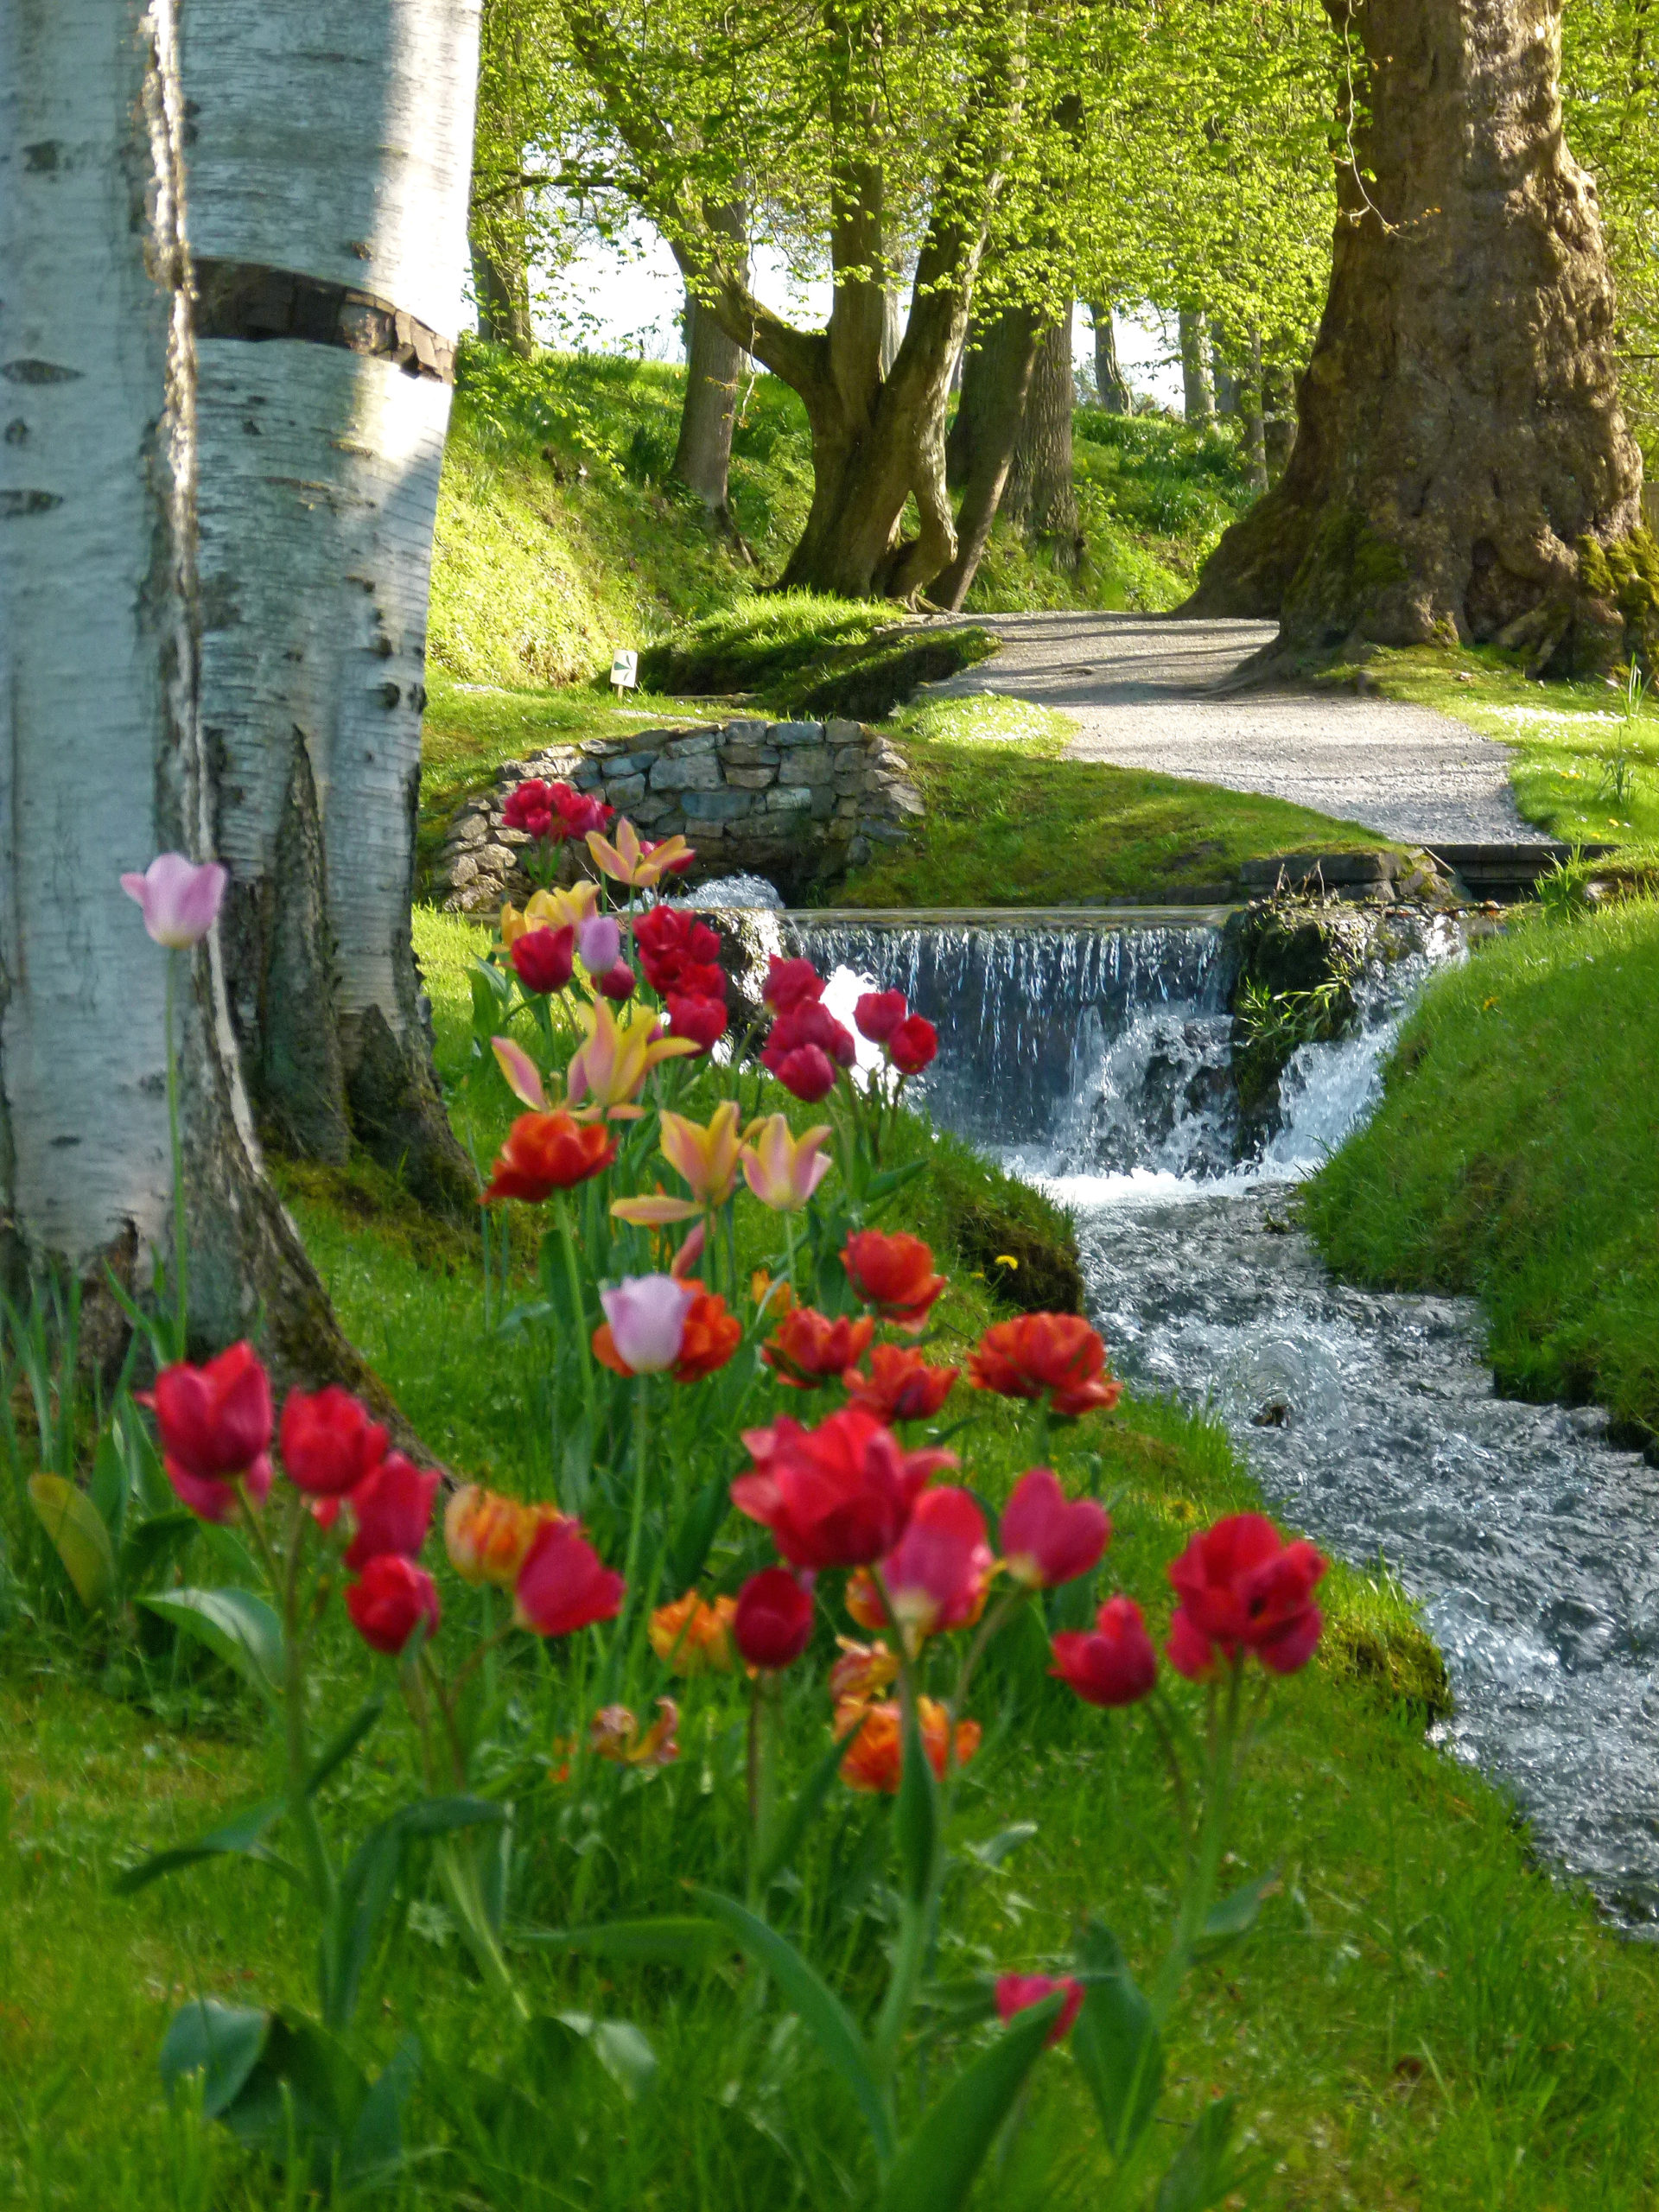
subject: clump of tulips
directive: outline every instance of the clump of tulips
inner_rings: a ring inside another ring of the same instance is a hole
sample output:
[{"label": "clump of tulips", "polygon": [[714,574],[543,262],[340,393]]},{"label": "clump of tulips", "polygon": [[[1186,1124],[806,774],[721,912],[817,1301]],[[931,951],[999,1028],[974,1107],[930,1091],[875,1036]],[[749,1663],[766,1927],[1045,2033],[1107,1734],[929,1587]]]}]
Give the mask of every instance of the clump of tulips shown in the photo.
[{"label": "clump of tulips", "polygon": [[[524,785],[507,817],[528,838],[537,887],[522,912],[509,906],[474,983],[479,1071],[520,1105],[480,1191],[486,1222],[514,1208],[538,1230],[535,1278],[513,1305],[512,1236],[503,1236],[492,1351],[533,1363],[542,1426],[525,1443],[543,1496],[520,1498],[415,1464],[370,1410],[340,1387],[289,1393],[278,1421],[267,1371],[246,1344],[200,1364],[165,1357],[150,1399],[166,1481],[190,1513],[240,1534],[263,1587],[159,1592],[146,1602],[243,1671],[283,1743],[283,1794],[188,1850],[145,1862],[130,1884],[229,1850],[270,1861],[280,1846],[321,1929],[318,2016],[308,2023],[199,2001],[175,2021],[164,2065],[232,2084],[215,2109],[249,2133],[323,2048],[346,2089],[323,2133],[334,2171],[351,2174],[359,2137],[397,2087],[354,2072],[347,2037],[405,1854],[421,1849],[484,1986],[510,2021],[532,2025],[509,1910],[512,1860],[532,1816],[509,1802],[512,1770],[482,1756],[506,1681],[540,1703],[541,1805],[616,1807],[616,1792],[673,1788],[684,1700],[741,1728],[746,1859],[670,1923],[584,1921],[593,1855],[572,1873],[567,1930],[538,1931],[542,1943],[683,1963],[688,1948],[749,1961],[754,2007],[770,1987],[855,2094],[887,2206],[959,2206],[1044,2051],[1064,2046],[1088,2083],[1123,2202],[1153,2173],[1165,2026],[1192,1961],[1248,1928],[1264,1884],[1219,1894],[1230,1816],[1268,1682],[1306,1664],[1319,1637],[1319,1554],[1248,1514],[1197,1535],[1168,1571],[1175,1605],[1160,1643],[1132,1598],[1096,1587],[1113,1535],[1106,1505],[1070,1491],[1050,1462],[1057,1436],[1109,1418],[1121,1395],[1099,1334],[1078,1315],[1020,1313],[965,1342],[948,1329],[947,1280],[925,1241],[880,1224],[917,1166],[881,1165],[908,1086],[934,1059],[937,1033],[896,991],[866,992],[848,1029],[824,1005],[825,979],[804,959],[773,959],[757,1033],[732,1037],[719,934],[661,891],[693,858],[677,838],[654,846],[569,785]],[[1017,1960],[951,2005],[968,2056],[921,2110],[908,2088],[921,2012],[938,2037],[939,1949],[953,1813],[964,1770],[992,1756],[974,1701],[987,1651],[1023,1619],[1012,1649],[1047,1654],[1034,1693],[1097,1714],[1142,1708],[1168,1763],[1187,1863],[1167,1954],[1143,1993],[1109,1933],[1090,1923],[1065,1960]],[[772,1916],[814,1821],[839,1788],[887,1819],[899,1918],[880,1999],[862,2018]],[[421,1792],[344,1856],[323,1802],[395,1691],[411,1724]],[[327,1744],[314,1741],[315,1663],[333,1624],[347,1623],[382,1670],[376,1688]],[[1020,1424],[1026,1467],[994,1514],[963,1459],[994,1399]],[[1225,2193],[1226,2113],[1205,2114],[1177,2155],[1183,2203]],[[788,1772],[804,1706],[821,1741],[804,1780]],[[824,1117],[798,1129],[768,1082]],[[226,2038],[251,2056],[241,2074],[219,2063]]]}]

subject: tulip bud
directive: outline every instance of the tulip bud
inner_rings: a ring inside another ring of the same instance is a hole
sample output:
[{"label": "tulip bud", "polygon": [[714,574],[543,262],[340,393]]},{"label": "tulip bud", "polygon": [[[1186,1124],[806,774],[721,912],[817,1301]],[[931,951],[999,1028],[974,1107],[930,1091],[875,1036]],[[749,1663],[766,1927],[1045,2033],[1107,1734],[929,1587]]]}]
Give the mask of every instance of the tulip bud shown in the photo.
[{"label": "tulip bud", "polygon": [[388,1431],[372,1420],[360,1402],[340,1386],[330,1385],[313,1395],[290,1391],[284,1407],[279,1434],[283,1470],[296,1487],[313,1495],[338,1496],[354,1489],[385,1457]]},{"label": "tulip bud", "polygon": [[596,987],[606,998],[619,1003],[624,1002],[632,997],[637,986],[637,979],[632,966],[625,960],[620,959],[594,978]]},{"label": "tulip bud", "polygon": [[583,966],[590,976],[598,976],[616,965],[621,959],[621,934],[618,923],[609,915],[593,914],[585,918],[576,928],[576,944]]},{"label": "tulip bud", "polygon": [[1138,1605],[1122,1595],[1110,1599],[1100,1608],[1093,1633],[1063,1631],[1052,1637],[1054,1664],[1050,1672],[1064,1681],[1085,1701],[1107,1708],[1134,1704],[1149,1694],[1156,1682],[1157,1658]]},{"label": "tulip bud", "polygon": [[903,1075],[910,1077],[921,1072],[938,1055],[938,1034],[934,1026],[921,1016],[912,1014],[897,1027],[887,1040],[887,1052],[893,1066]]},{"label": "tulip bud", "polygon": [[400,1655],[423,1623],[426,1637],[436,1633],[441,1619],[441,1605],[432,1577],[398,1554],[381,1554],[368,1560],[359,1579],[348,1586],[345,1595],[347,1611],[360,1636],[374,1649],[390,1656]]},{"label": "tulip bud", "polygon": [[995,2000],[999,2017],[1006,2026],[1020,2012],[1064,1991],[1065,2000],[1046,2040],[1047,2047],[1056,2047],[1068,2035],[1085,1998],[1084,1985],[1074,1977],[1055,1978],[1041,1975],[1009,1975],[999,1976],[995,1987]]},{"label": "tulip bud", "polygon": [[543,927],[528,932],[515,940],[509,955],[516,975],[526,990],[540,995],[560,992],[569,984],[573,971],[575,929],[568,925],[557,930]]},{"label": "tulip bud", "polygon": [[811,1637],[815,1605],[810,1590],[784,1567],[775,1567],[761,1570],[749,1579],[740,1593],[731,1630],[738,1649],[749,1666],[764,1670],[779,1670],[793,1663],[802,1655]]}]

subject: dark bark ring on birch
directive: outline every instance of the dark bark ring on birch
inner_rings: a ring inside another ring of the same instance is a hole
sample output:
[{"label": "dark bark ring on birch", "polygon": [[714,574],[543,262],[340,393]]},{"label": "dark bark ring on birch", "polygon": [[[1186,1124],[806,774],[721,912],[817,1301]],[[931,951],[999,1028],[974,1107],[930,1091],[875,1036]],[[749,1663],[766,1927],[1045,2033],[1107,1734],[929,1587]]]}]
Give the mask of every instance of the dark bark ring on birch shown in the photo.
[{"label": "dark bark ring on birch", "polygon": [[285,269],[245,261],[200,257],[193,263],[196,337],[257,342],[284,338],[340,348],[367,357],[387,359],[410,375],[454,385],[455,345],[421,320],[368,292]]}]

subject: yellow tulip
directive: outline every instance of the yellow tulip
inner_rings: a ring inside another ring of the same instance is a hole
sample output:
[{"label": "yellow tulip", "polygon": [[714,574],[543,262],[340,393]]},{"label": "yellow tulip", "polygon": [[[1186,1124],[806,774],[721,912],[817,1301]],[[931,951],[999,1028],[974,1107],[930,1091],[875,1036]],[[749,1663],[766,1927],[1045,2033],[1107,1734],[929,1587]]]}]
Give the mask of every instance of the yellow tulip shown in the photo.
[{"label": "yellow tulip", "polygon": [[631,1008],[618,1018],[609,1001],[601,999],[582,1009],[580,1019],[586,1035],[567,1069],[567,1098],[572,1106],[584,1102],[587,1112],[603,1111],[613,1116],[625,1113],[639,1093],[651,1070],[662,1061],[695,1052],[699,1049],[692,1039],[652,1035],[659,1020],[655,1011],[645,1007]]},{"label": "yellow tulip", "polygon": [[597,912],[601,889],[594,880],[583,878],[568,888],[543,888],[534,893],[522,912],[509,903],[501,907],[499,933],[503,946],[508,948],[521,937],[539,928],[575,926]]},{"label": "yellow tulip", "polygon": [[729,1100],[722,1102],[706,1127],[669,1111],[660,1115],[660,1148],[664,1157],[690,1185],[695,1198],[706,1208],[723,1205],[735,1188],[741,1153],[737,1103]]},{"label": "yellow tulip", "polygon": [[652,887],[679,861],[687,857],[690,851],[683,836],[677,834],[655,845],[647,855],[632,823],[625,818],[618,821],[614,843],[597,830],[588,831],[586,841],[595,864],[607,874],[629,887]]},{"label": "yellow tulip", "polygon": [[776,1211],[795,1211],[804,1208],[833,1164],[820,1148],[832,1133],[827,1126],[815,1127],[794,1139],[785,1115],[779,1113],[751,1125],[740,1156],[743,1173],[751,1192],[764,1204]]}]

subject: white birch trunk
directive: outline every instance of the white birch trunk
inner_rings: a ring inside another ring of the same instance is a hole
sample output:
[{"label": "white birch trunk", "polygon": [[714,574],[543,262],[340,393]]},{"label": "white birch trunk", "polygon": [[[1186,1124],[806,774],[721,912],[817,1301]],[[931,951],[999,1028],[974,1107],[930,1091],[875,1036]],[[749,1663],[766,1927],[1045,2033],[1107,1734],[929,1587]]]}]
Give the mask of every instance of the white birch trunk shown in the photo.
[{"label": "white birch trunk", "polygon": [[[205,334],[200,339],[204,725],[217,771],[220,852],[232,870],[232,998],[260,1111],[292,1149],[340,1160],[355,1132],[430,1198],[468,1204],[472,1188],[430,1081],[410,934],[430,548],[451,387],[388,360],[292,336],[256,341]],[[194,124],[190,163],[192,250],[199,259],[260,265],[367,293],[454,341],[462,315],[479,0],[190,0],[182,65]]]},{"label": "white birch trunk", "polygon": [[[0,1203],[11,1287],[35,1269],[67,1266],[87,1284],[94,1353],[118,1349],[118,1317],[104,1286],[106,1261],[140,1288],[169,1237],[173,1193],[166,1092],[166,962],[117,880],[166,849],[211,851],[210,796],[197,714],[194,510],[194,370],[180,156],[182,118],[172,0],[0,0]],[[385,1398],[340,1334],[291,1226],[262,1174],[213,939],[181,963],[181,1064],[194,1336],[216,1346],[264,1319],[267,1350],[281,1376],[344,1379]]]}]

